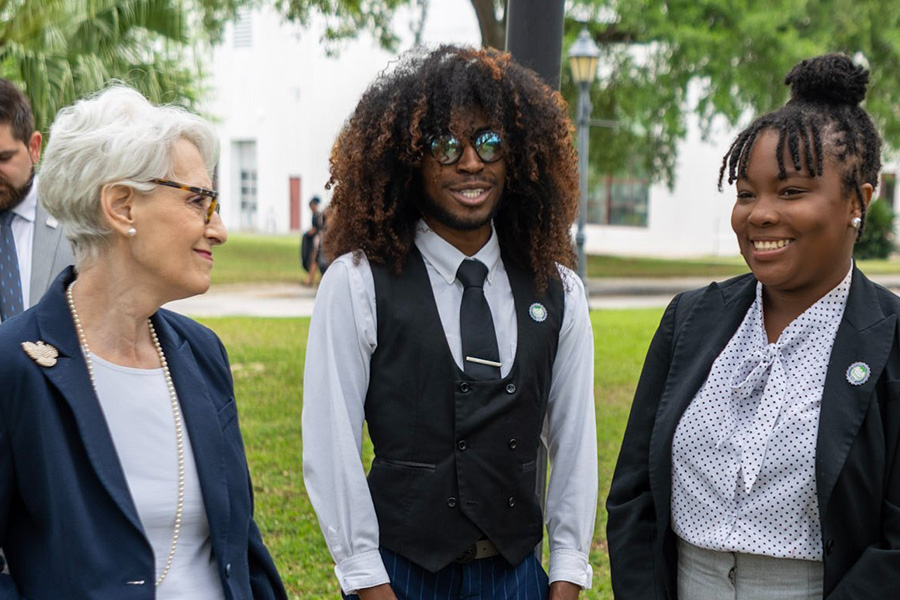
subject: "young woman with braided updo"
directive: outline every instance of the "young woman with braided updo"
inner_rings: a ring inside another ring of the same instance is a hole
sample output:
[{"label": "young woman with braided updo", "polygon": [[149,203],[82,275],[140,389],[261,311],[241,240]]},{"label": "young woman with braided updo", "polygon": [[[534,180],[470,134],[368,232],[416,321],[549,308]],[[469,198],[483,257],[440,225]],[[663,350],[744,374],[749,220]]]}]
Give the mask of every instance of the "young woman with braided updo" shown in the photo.
[{"label": "young woman with braided updo", "polygon": [[719,180],[737,188],[731,223],[751,274],[677,296],[668,307],[648,352],[607,503],[609,547],[614,591],[618,599],[877,599],[894,597],[900,570],[900,342],[897,321],[900,299],[869,280],[853,265],[852,250],[864,226],[866,213],[879,177],[881,140],[862,103],[869,73],[841,54],[831,54],[800,62],[786,77],[792,96],[783,108],[758,118],[736,138],[723,159]]}]

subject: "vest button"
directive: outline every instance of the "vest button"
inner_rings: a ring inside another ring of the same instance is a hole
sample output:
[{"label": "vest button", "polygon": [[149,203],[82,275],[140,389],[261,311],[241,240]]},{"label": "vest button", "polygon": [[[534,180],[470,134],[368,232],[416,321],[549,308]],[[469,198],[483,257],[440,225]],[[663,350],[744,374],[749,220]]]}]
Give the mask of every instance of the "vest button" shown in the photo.
[{"label": "vest button", "polygon": [[461,393],[468,393],[470,390],[470,383],[464,381],[460,383],[458,388]]},{"label": "vest button", "polygon": [[457,500],[455,497],[451,497],[447,499],[447,506],[450,508],[455,508],[457,504]]},{"label": "vest button", "polygon": [[513,450],[516,449],[517,445],[517,441],[514,437],[508,441],[508,447]]},{"label": "vest button", "polygon": [[515,505],[515,498],[512,496],[510,496],[508,500],[508,506],[510,507],[514,507]]},{"label": "vest button", "polygon": [[830,555],[832,553],[834,546],[834,539],[832,538],[826,541],[825,548],[826,555]]},{"label": "vest button", "polygon": [[467,448],[467,444],[465,440],[460,440],[457,445],[458,449],[461,451],[465,451]]},{"label": "vest button", "polygon": [[506,392],[509,394],[513,394],[516,392],[516,388],[515,384],[511,383],[508,383],[506,387]]},{"label": "vest button", "polygon": [[225,567],[225,574],[226,578],[230,578],[232,569],[230,562]]}]

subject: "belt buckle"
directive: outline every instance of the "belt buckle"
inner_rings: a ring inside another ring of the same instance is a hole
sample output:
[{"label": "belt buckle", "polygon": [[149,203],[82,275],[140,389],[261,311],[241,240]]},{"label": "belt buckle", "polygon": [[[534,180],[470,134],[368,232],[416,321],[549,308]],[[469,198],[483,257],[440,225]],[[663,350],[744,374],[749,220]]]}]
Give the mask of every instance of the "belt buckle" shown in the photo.
[{"label": "belt buckle", "polygon": [[473,543],[454,561],[458,564],[463,565],[467,564],[471,562],[475,559],[477,552],[477,546]]}]

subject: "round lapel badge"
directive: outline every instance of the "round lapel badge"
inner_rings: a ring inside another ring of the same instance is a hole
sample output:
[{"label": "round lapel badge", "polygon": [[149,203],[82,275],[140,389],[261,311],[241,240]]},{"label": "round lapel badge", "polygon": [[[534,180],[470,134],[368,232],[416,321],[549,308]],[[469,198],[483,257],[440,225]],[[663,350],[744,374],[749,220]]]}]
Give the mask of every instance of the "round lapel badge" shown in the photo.
[{"label": "round lapel badge", "polygon": [[544,321],[547,319],[548,313],[547,309],[540,303],[533,303],[529,308],[529,315],[534,321],[539,323]]},{"label": "round lapel badge", "polygon": [[870,368],[865,362],[855,362],[849,366],[846,372],[846,380],[852,385],[858,386],[864,384],[870,378]]}]

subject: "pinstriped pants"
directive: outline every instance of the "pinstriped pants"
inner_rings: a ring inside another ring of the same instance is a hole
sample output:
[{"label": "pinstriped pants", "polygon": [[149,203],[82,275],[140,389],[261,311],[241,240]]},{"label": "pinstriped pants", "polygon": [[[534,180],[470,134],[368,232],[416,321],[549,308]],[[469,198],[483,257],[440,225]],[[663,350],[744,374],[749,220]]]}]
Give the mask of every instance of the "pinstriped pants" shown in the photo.
[{"label": "pinstriped pants", "polygon": [[[548,576],[532,552],[516,567],[511,566],[500,556],[476,560],[464,565],[452,564],[436,573],[431,572],[386,549],[380,549],[382,558],[391,581],[391,586],[399,600],[547,600],[549,596]],[[343,596],[351,600],[358,600],[358,595]]]}]

